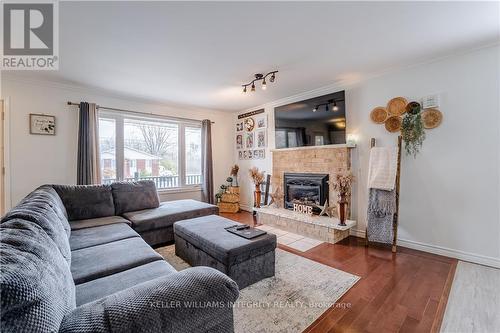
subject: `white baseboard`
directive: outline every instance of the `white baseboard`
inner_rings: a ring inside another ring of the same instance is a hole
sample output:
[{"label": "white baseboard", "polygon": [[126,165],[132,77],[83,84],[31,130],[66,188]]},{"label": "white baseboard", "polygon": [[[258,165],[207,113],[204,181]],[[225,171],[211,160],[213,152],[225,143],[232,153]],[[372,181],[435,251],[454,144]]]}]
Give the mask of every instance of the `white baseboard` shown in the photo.
[{"label": "white baseboard", "polygon": [[251,212],[253,212],[253,207],[243,204],[240,204],[240,209],[244,211]]},{"label": "white baseboard", "polygon": [[[496,268],[500,268],[500,258],[495,258],[462,251],[434,245],[413,241],[402,239],[398,239],[397,245],[408,248],[421,251],[435,254],[458,259],[464,261],[466,261]],[[350,235],[362,238],[365,238],[365,230],[355,229],[350,229]]]},{"label": "white baseboard", "polygon": [[[500,258],[495,258],[462,251],[439,246],[403,239],[398,239],[397,245],[408,248],[421,251],[435,254],[458,259],[464,261],[475,263],[496,268],[500,268]],[[350,231],[350,235],[362,238],[365,238],[365,229],[354,229],[353,227]],[[247,211],[252,212],[252,208],[242,204],[241,209]]]},{"label": "white baseboard", "polygon": [[365,230],[351,228],[350,231],[350,235],[353,236],[359,237],[361,238],[365,238]]},{"label": "white baseboard", "polygon": [[398,246],[400,246],[422,251],[440,255],[455,258],[461,260],[492,267],[496,268],[500,268],[500,258],[496,258],[462,251],[434,245],[427,244],[419,242],[401,239],[398,239]]}]

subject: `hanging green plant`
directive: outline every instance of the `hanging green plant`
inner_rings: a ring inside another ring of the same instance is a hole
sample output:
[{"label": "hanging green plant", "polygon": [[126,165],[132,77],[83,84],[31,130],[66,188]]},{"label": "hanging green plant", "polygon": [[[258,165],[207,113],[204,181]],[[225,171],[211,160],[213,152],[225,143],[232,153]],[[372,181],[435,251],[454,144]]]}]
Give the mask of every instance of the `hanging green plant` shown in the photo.
[{"label": "hanging green plant", "polygon": [[402,138],[405,143],[405,150],[407,155],[411,155],[415,158],[419,152],[422,146],[425,139],[425,130],[422,121],[420,112],[420,108],[418,108],[418,112],[414,114],[406,113],[403,119],[401,126],[401,132]]}]

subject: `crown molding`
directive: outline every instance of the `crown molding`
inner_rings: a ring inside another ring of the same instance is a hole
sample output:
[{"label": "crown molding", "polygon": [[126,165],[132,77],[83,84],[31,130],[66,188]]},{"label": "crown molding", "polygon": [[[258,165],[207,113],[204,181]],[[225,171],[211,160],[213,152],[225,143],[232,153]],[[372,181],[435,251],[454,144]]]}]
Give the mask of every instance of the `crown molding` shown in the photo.
[{"label": "crown molding", "polygon": [[44,79],[38,79],[22,77],[12,72],[3,72],[1,77],[2,83],[7,82],[12,82],[32,85],[40,87],[48,87],[70,91],[85,94],[91,94],[106,98],[112,98],[124,101],[156,107],[166,108],[179,110],[180,109],[188,110],[198,112],[206,112],[221,113],[227,116],[228,112],[186,104],[182,104],[164,101],[133,95],[128,95],[117,92],[85,85],[60,81]]},{"label": "crown molding", "polygon": [[466,55],[486,49],[500,46],[500,41],[496,41],[491,43],[485,44],[471,49],[454,52],[444,56],[434,58],[429,60],[417,62],[412,64],[387,68],[380,71],[373,72],[357,79],[351,80],[341,80],[329,85],[321,87],[301,93],[293,95],[273,101],[265,103],[249,108],[235,112],[238,114],[249,112],[261,109],[272,108],[312,98],[331,93],[342,90],[347,90],[355,87],[370,80],[392,74],[394,74],[417,67],[440,62],[448,59]]}]

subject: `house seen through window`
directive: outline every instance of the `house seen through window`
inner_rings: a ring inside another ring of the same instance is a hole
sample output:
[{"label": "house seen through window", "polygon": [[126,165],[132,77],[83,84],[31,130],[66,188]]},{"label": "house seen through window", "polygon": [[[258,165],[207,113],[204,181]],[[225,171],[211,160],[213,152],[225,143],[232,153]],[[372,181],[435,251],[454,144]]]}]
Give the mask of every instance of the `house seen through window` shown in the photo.
[{"label": "house seen through window", "polygon": [[153,180],[158,189],[178,188],[201,185],[201,127],[198,123],[171,121],[163,118],[153,117],[137,117],[114,113],[104,113],[100,115],[99,125],[100,158],[102,183],[107,184],[121,180],[127,181],[142,180]]}]

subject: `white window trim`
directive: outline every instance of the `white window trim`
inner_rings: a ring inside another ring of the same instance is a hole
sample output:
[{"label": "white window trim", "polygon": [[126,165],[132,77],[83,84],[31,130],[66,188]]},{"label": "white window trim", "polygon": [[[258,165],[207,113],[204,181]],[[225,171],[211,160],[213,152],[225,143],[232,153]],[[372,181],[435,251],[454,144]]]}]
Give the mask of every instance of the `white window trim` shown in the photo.
[{"label": "white window trim", "polygon": [[149,120],[153,119],[157,119],[163,122],[173,123],[178,125],[178,165],[179,187],[159,188],[157,190],[158,194],[169,193],[197,192],[202,190],[201,184],[190,185],[186,185],[186,176],[185,172],[186,168],[185,139],[185,127],[194,127],[201,128],[201,122],[196,120],[187,120],[183,121],[155,115],[153,116],[146,114],[142,117],[140,116],[127,114],[126,112],[119,112],[105,111],[99,113],[99,118],[115,120],[115,144],[116,177],[118,181],[122,181],[124,173],[124,145],[124,119],[145,119]]}]

